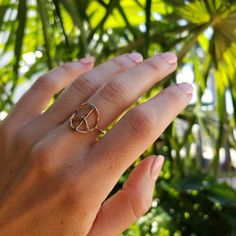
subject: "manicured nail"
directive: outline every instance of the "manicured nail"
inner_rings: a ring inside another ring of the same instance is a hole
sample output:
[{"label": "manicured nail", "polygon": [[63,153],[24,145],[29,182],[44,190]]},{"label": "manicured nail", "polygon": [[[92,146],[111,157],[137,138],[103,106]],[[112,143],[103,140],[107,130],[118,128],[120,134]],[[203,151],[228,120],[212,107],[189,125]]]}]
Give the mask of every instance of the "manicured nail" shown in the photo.
[{"label": "manicured nail", "polygon": [[177,61],[177,57],[174,53],[170,52],[168,52],[161,54],[160,57],[165,60],[168,64],[175,64]]},{"label": "manicured nail", "polygon": [[128,57],[135,63],[139,63],[143,61],[143,57],[140,53],[134,52],[128,55]]},{"label": "manicured nail", "polygon": [[164,161],[164,157],[160,155],[156,157],[155,157],[152,164],[150,172],[150,174],[153,180],[156,181],[160,173],[160,171],[162,167]]},{"label": "manicured nail", "polygon": [[95,60],[95,58],[90,56],[80,59],[80,62],[84,64],[90,64],[94,62]]},{"label": "manicured nail", "polygon": [[191,95],[192,95],[193,91],[193,86],[191,84],[184,82],[185,83],[178,84],[178,87],[182,89],[186,94]]}]

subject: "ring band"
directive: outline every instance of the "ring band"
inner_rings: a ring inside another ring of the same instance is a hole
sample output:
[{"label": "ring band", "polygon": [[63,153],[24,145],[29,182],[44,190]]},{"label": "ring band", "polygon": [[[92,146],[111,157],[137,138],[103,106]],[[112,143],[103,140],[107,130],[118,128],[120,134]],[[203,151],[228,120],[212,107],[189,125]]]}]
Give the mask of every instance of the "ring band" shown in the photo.
[{"label": "ring band", "polygon": [[[82,103],[75,111],[70,118],[70,126],[72,129],[73,130],[79,133],[88,133],[92,132],[96,130],[100,132],[98,133],[104,134],[104,132],[98,128],[98,124],[100,119],[100,114],[96,106],[90,103]],[[90,127],[88,120],[89,117],[93,115],[95,118],[95,122]]]}]

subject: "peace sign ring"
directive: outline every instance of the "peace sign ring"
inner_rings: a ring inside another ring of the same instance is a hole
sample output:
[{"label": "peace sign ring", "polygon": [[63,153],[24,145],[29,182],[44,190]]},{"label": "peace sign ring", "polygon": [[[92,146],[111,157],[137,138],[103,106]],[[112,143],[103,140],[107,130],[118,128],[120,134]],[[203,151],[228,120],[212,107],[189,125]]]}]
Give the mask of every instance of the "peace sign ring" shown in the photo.
[{"label": "peace sign ring", "polygon": [[[96,130],[100,133],[104,134],[104,132],[98,128],[99,118],[100,120],[100,114],[96,106],[90,103],[82,103],[75,111],[70,118],[70,126],[72,129],[73,130],[79,133],[84,133],[84,134],[92,132]],[[92,124],[89,124],[89,121],[90,119],[91,121]]]}]

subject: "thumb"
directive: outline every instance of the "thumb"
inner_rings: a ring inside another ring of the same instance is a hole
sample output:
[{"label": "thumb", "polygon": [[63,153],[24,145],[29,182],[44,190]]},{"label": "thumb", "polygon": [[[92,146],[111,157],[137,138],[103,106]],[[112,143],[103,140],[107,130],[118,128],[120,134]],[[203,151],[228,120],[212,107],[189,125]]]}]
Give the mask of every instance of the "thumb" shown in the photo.
[{"label": "thumb", "polygon": [[141,216],[147,212],[151,205],[155,182],[159,175],[164,159],[162,156],[150,156],[144,159],[133,171],[128,179],[123,186],[122,190],[119,191],[105,202],[101,207],[94,222],[92,229],[88,235],[91,236],[95,235],[114,236],[119,235],[130,225],[134,222]]}]

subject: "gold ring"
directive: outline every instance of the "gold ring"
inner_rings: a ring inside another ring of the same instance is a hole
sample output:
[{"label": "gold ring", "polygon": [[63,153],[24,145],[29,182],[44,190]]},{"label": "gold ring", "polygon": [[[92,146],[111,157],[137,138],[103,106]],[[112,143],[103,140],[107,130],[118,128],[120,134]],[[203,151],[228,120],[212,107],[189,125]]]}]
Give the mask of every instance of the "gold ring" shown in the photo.
[{"label": "gold ring", "polygon": [[[90,103],[82,103],[75,111],[70,118],[70,127],[75,131],[79,133],[89,133],[94,131],[96,130],[100,132],[98,133],[104,134],[104,132],[98,128],[98,124],[100,119],[100,114],[96,106]],[[94,121],[90,121],[90,123],[92,122],[91,127],[88,120],[90,116],[93,116],[94,117]]]}]

